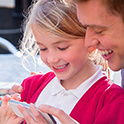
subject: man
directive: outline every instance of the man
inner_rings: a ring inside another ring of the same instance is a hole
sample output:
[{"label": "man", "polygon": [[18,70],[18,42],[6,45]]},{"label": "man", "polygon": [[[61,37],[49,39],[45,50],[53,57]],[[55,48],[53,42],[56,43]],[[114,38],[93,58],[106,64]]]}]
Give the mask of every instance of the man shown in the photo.
[{"label": "man", "polygon": [[122,69],[121,73],[122,77],[122,81],[121,81],[123,89],[124,89],[124,69]]},{"label": "man", "polygon": [[77,8],[77,12],[79,20],[80,20],[86,29],[86,33],[85,44],[87,47],[96,46],[97,49],[99,49],[99,51],[103,57],[103,58],[107,60],[108,62],[109,67],[114,71],[117,71],[124,68],[124,0],[74,0],[72,1],[76,2]]}]

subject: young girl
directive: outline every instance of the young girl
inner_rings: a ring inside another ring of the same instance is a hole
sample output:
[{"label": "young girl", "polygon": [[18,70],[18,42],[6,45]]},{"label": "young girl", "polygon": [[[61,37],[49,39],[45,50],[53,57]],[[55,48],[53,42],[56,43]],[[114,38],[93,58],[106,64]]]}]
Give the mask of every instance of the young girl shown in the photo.
[{"label": "young girl", "polygon": [[[32,8],[27,19],[25,31],[24,38],[22,42],[22,50],[25,54],[29,53],[30,54],[34,52],[35,55],[40,49],[41,60],[53,71],[45,74],[38,74],[30,77],[24,80],[22,84],[23,88],[21,95],[21,101],[24,101],[28,103],[34,103],[41,111],[52,114],[58,124],[60,123],[76,124],[74,123],[87,124],[120,124],[124,123],[124,117],[123,119],[124,111],[124,93],[123,89],[110,81],[102,72],[103,68],[96,63],[102,64],[98,56],[94,58],[98,53],[91,48],[91,49],[84,47],[84,42],[85,30],[77,19],[75,6],[71,4],[69,5],[61,1],[57,0],[39,0],[34,3]],[[26,123],[34,124],[47,123],[36,109],[33,104],[31,104],[30,107],[33,113],[37,120],[36,122],[25,110],[22,106],[18,106],[20,110],[24,116]],[[17,123],[17,118],[11,121]],[[6,111],[2,110],[1,115]],[[5,119],[4,123],[9,119]],[[77,122],[73,121],[74,118]],[[13,117],[9,115],[9,118]]]}]

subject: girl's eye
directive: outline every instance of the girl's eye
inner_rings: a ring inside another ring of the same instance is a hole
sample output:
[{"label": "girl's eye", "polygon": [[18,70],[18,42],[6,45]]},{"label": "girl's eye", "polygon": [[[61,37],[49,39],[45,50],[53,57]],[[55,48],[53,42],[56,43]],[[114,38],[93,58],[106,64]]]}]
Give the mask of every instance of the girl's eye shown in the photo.
[{"label": "girl's eye", "polygon": [[69,47],[66,47],[62,48],[58,47],[59,50],[65,50]]},{"label": "girl's eye", "polygon": [[42,50],[40,47],[40,51],[44,51],[48,49],[47,48],[43,48]]}]

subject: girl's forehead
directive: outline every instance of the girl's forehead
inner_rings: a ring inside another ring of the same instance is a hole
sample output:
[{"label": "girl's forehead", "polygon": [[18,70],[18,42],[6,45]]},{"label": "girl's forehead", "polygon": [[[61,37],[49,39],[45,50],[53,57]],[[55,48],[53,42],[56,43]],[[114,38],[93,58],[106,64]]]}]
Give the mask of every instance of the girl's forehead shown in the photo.
[{"label": "girl's forehead", "polygon": [[[76,42],[76,39],[75,38],[70,38],[61,36],[56,34],[56,35],[49,31],[45,30],[42,29],[37,26],[33,25],[32,28],[33,33],[36,40],[38,42],[44,43],[47,42],[51,44],[60,44],[71,43],[76,44],[73,42]],[[80,39],[85,40],[83,38],[76,38],[78,39]]]},{"label": "girl's forehead", "polygon": [[70,40],[71,42],[71,39],[69,39],[61,37],[58,36],[46,31],[40,31],[40,32],[36,30],[33,30],[33,34],[38,45],[39,44],[48,44],[46,43],[54,44],[58,44],[67,43],[68,41],[68,44]]},{"label": "girl's forehead", "polygon": [[39,35],[43,36],[41,35],[45,36],[48,35],[46,36],[54,37],[58,37],[58,36],[54,34],[50,31],[48,31],[45,29],[44,29],[41,27],[37,25],[33,25],[31,28],[34,35],[37,35],[35,34]]},{"label": "girl's forehead", "polygon": [[49,31],[41,29],[37,27],[32,26],[34,27],[32,27],[32,32],[35,37],[38,38],[38,37],[42,39],[44,38],[45,39],[50,39],[48,38],[59,40],[61,39],[61,41],[65,41],[69,39],[67,38],[65,38],[56,34],[56,35]]}]

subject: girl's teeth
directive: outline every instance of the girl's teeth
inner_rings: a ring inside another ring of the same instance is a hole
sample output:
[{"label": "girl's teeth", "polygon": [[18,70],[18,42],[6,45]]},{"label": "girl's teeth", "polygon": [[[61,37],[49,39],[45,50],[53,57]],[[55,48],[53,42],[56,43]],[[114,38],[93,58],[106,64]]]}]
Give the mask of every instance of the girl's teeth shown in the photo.
[{"label": "girl's teeth", "polygon": [[57,67],[55,67],[53,68],[60,69],[65,68],[68,64],[65,65]]}]

